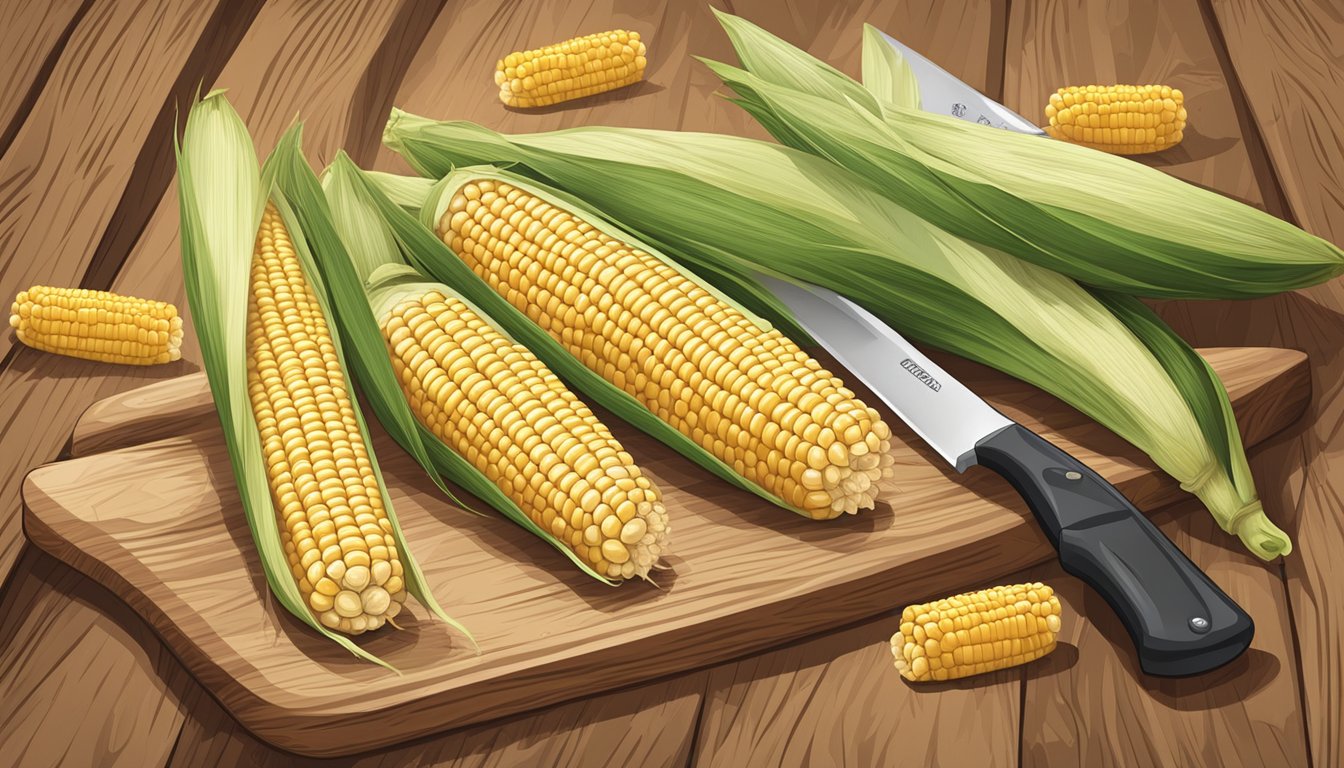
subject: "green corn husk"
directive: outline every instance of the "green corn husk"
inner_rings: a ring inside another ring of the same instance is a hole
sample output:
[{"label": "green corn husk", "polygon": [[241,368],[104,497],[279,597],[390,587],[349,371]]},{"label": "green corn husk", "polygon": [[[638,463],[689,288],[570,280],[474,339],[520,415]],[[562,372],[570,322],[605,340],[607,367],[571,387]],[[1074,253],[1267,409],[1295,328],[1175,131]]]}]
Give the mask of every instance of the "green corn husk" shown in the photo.
[{"label": "green corn husk", "polygon": [[[819,284],[849,296],[911,338],[984,363],[1051,392],[1131,442],[1203,500],[1223,528],[1241,537],[1250,550],[1267,559],[1288,552],[1289,540],[1264,516],[1245,468],[1244,451],[1203,379],[1171,376],[1163,365],[1180,363],[1183,342],[1163,334],[1160,322],[1132,331],[1086,290],[1062,275],[947,234],[899,206],[858,177],[820,158],[776,145],[723,135],[591,127],[541,134],[505,136],[468,122],[437,122],[394,110],[383,140],[422,174],[435,177],[461,166],[484,163],[506,166],[575,194],[684,263],[705,262],[745,270],[756,269]],[[1196,404],[1205,414],[1197,418],[1188,403]]]},{"label": "green corn husk", "polygon": [[881,32],[871,25],[865,24],[862,48],[861,72],[862,84],[878,101],[912,109],[921,109],[917,80],[899,52],[885,41]]},{"label": "green corn husk", "polygon": [[[273,184],[277,166],[285,162],[286,141],[260,170],[250,135],[221,91],[213,91],[191,108],[181,143],[176,148],[179,179],[181,245],[186,292],[204,360],[204,366],[219,415],[242,505],[270,590],[282,606],[306,624],[355,655],[394,670],[390,665],[356,645],[349,637],[324,627],[310,612],[298,588],[280,540],[279,525],[264,462],[261,439],[248,394],[246,345],[251,265],[257,234],[268,199],[276,205],[290,234],[296,252],[324,314],[331,317],[331,305],[322,279],[312,260],[305,231],[285,195]],[[383,504],[400,552],[407,589],[434,615],[466,634],[464,629],[448,617],[434,599],[403,536],[372,448],[367,444],[368,458],[378,479]],[[348,393],[362,432],[368,433],[353,392]],[[349,364],[335,333],[332,338],[343,368]]]},{"label": "green corn husk", "polygon": [[[358,382],[388,433],[419,461],[436,481],[442,476],[486,503],[506,518],[547,542],[590,577],[612,585],[618,583],[595,572],[549,531],[536,524],[497,485],[417,420],[404,396],[377,319],[403,301],[434,291],[459,298],[486,320],[490,318],[453,288],[429,278],[409,265],[399,243],[380,214],[372,195],[377,194],[361,177],[363,173],[340,151],[320,183],[305,162],[295,166],[282,183],[290,192],[314,236],[314,256],[330,288],[341,335],[360,352],[364,364],[356,369]],[[417,206],[426,198],[434,181],[369,173],[395,189],[408,190]]]},{"label": "green corn husk", "polygon": [[903,75],[899,56],[878,55],[885,46],[871,29],[865,42],[865,77],[870,79],[868,90],[828,65],[741,18],[718,13],[745,69],[709,61],[705,62],[738,96],[734,99],[782,143],[827,158],[861,176],[901,204],[948,231],[1007,252],[1090,285],[1139,296],[1194,299],[1258,297],[1317,284],[1344,273],[1344,251],[1272,215],[1130,160],[1078,146],[921,111],[891,85]]}]

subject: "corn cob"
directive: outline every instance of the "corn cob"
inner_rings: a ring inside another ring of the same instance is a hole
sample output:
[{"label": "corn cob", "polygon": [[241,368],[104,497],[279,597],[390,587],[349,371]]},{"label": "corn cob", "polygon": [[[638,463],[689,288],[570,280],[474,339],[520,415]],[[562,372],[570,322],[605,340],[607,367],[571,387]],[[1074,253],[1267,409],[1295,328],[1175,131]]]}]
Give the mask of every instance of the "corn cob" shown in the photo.
[{"label": "corn cob", "polygon": [[489,285],[575,355],[584,365],[636,398],[668,424],[689,437],[737,472],[815,519],[824,519],[874,506],[878,480],[891,475],[890,431],[877,412],[863,404],[835,377],[778,331],[765,329],[655,255],[633,248],[533,193],[507,182],[482,178],[466,182],[453,191],[436,233]]},{"label": "corn cob", "polygon": [[1062,88],[1050,97],[1045,113],[1049,123],[1045,131],[1052,137],[1115,154],[1140,154],[1160,151],[1176,145],[1182,140],[1187,117],[1182,91],[1167,86],[1151,85],[1138,86],[1126,85],[1100,86],[1091,85]]},{"label": "corn cob", "polygon": [[890,640],[896,668],[905,679],[918,682],[950,680],[1027,663],[1052,652],[1061,624],[1061,606],[1052,589],[1040,582],[1010,586],[1001,586],[905,608],[902,613],[900,629]]},{"label": "corn cob", "polygon": [[302,595],[324,626],[351,634],[376,629],[399,613],[406,598],[402,564],[361,430],[347,394],[347,386],[324,315],[296,257],[290,237],[274,205],[268,203],[258,235],[252,265],[248,320],[248,389],[261,438],[274,501],[280,520],[281,542]]},{"label": "corn cob", "polygon": [[511,107],[542,107],[603,92],[638,82],[642,78],[646,63],[646,49],[637,32],[615,30],[576,38],[538,49],[512,53],[498,62],[494,80],[500,88],[500,101]]},{"label": "corn cob", "polygon": [[429,285],[405,290],[391,300],[379,323],[408,403],[423,425],[497,485],[526,515],[601,576],[615,579],[644,578],[667,546],[668,523],[660,492],[600,420],[527,348],[510,340],[459,298]]},{"label": "corn cob", "polygon": [[34,286],[19,293],[13,303],[9,321],[19,341],[38,350],[96,361],[130,365],[152,365],[178,360],[183,336],[182,318],[171,303],[136,298],[103,291],[42,286]]}]

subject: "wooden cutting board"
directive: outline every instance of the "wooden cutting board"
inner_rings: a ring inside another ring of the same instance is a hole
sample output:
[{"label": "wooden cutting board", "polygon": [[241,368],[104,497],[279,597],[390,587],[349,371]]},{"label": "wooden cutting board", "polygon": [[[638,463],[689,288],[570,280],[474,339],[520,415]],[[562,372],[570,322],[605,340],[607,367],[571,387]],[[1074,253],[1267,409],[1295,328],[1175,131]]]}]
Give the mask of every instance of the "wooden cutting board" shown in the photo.
[{"label": "wooden cutting board", "polygon": [[[718,662],[954,590],[989,585],[994,579],[1054,556],[1009,485],[980,467],[958,477],[889,413],[898,468],[886,502],[870,513],[828,522],[805,521],[718,481],[638,432],[609,418],[615,433],[663,488],[673,527],[672,550],[657,583],[607,587],[582,576],[554,551],[501,518],[474,516],[447,504],[419,468],[379,430],[373,439],[410,544],[441,604],[477,636],[481,652],[413,604],[403,631],[381,631],[359,642],[400,669],[401,676],[356,659],[291,618],[270,599],[241,512],[204,378],[198,374],[119,395],[92,407],[81,420],[71,443],[72,459],[38,468],[24,482],[24,529],[35,544],[110,588],[152,624],[177,656],[246,728],[279,747],[320,757],[354,753]],[[977,365],[941,356],[939,362],[1001,409],[1089,463],[1147,511],[1185,497],[1130,446],[1047,395]],[[1295,350],[1203,349],[1231,393],[1247,445],[1259,442],[1298,419],[1310,397],[1306,358]]]}]

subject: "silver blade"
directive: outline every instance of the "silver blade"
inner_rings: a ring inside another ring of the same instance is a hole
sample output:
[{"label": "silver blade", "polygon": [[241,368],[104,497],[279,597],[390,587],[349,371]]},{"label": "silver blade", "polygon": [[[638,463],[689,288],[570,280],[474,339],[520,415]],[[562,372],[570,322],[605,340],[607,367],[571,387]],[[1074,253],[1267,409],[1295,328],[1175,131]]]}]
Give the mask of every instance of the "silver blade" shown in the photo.
[{"label": "silver blade", "polygon": [[985,96],[914,50],[883,33],[885,40],[905,58],[919,86],[921,109],[932,112],[1017,132],[1044,135],[1044,131],[1013,111]]},{"label": "silver blade", "polygon": [[983,438],[1013,423],[936,365],[898,333],[863,308],[833,291],[813,285],[803,286],[758,273],[754,277],[789,307],[798,323],[959,472],[977,463],[974,445]]}]

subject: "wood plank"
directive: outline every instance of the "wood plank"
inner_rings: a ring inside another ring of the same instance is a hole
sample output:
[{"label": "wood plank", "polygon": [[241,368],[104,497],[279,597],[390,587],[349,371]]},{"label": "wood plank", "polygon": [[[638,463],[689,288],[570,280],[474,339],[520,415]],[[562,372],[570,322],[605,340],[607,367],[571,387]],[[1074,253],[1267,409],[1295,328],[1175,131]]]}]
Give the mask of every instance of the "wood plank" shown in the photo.
[{"label": "wood plank", "polygon": [[899,610],[856,627],[711,669],[694,765],[730,768],[747,765],[804,766],[950,765],[1011,766],[1017,762],[1022,669],[1002,670],[968,680],[917,686],[904,682],[893,667],[890,640],[899,623]]},{"label": "wood plank", "polygon": [[[0,296],[11,296],[32,284],[47,282],[66,284],[82,277],[131,176],[139,153],[189,56],[206,28],[216,3],[152,0],[131,4],[101,0],[89,8],[55,66],[47,84],[0,162],[0,252],[26,255],[13,260],[0,277]],[[0,357],[7,355],[15,342],[11,333],[0,336]]]},{"label": "wood plank", "polygon": [[99,585],[30,546],[18,566],[0,603],[0,703],[0,762],[28,768],[68,765],[125,766],[129,768],[164,764],[181,729],[190,692],[200,690],[142,619]]},{"label": "wood plank", "polygon": [[6,7],[6,24],[0,31],[0,49],[7,53],[0,61],[0,83],[6,83],[0,92],[0,155],[3,155],[54,64],[54,58],[64,47],[65,39],[73,30],[86,4],[79,0],[16,0]]},{"label": "wood plank", "polygon": [[[529,765],[582,768],[637,766],[686,766],[707,676],[705,672],[696,672],[666,681],[564,704],[342,762],[352,768],[400,768],[404,766],[447,768],[476,768]],[[247,732],[214,701],[204,697],[190,712],[168,764],[172,768],[206,767],[237,765],[252,768],[328,766],[332,761],[300,757],[274,748]]]},{"label": "wood plank", "polygon": [[[783,512],[706,475],[642,434],[609,420],[619,438],[662,489],[678,535],[661,590],[639,583],[613,591],[566,567],[549,547],[498,518],[453,514],[419,469],[375,429],[375,440],[398,513],[431,583],[454,616],[471,628],[484,650],[477,657],[446,627],[417,618],[406,633],[377,633],[365,646],[404,671],[400,678],[347,655],[265,601],[254,549],[237,517],[236,495],[218,429],[52,465],[32,473],[25,486],[25,528],[33,542],[111,586],[154,625],[192,672],[248,729],[284,748],[318,755],[369,749],[427,733],[480,721],[733,657],[888,609],[892,594],[928,594],[1018,569],[1053,555],[1011,489],[985,471],[954,479],[903,426],[893,427],[902,525],[885,504],[872,514],[821,525]],[[1091,464],[1147,510],[1181,497],[1175,486],[1082,416],[1008,378],[968,364],[950,369],[995,404]],[[1251,443],[1291,421],[1302,397],[1283,385],[1300,379],[1301,355],[1287,350],[1226,350],[1209,354],[1238,403],[1251,403],[1277,390],[1279,406],[1256,406],[1262,417],[1244,421]],[[348,698],[352,684],[362,691],[357,707]],[[201,551],[216,553],[207,563],[189,555]],[[605,671],[597,680],[588,671],[595,663]],[[1030,414],[1051,414],[1045,425]]]},{"label": "wood plank", "polygon": [[[357,161],[367,161],[377,144],[382,124],[370,125],[365,115],[390,108],[389,81],[398,81],[419,41],[440,8],[443,0],[401,0],[395,3],[315,4],[289,0],[272,0],[261,9],[246,35],[205,84],[229,88],[231,101],[247,121],[261,152],[266,152],[298,115],[305,119],[305,147],[313,161],[328,159],[344,145]],[[178,212],[175,185],[162,192],[147,190],[145,229],[131,232],[120,273],[104,288],[174,302],[184,313],[188,324],[181,362],[150,368],[113,366],[48,355],[21,347],[15,350],[8,369],[0,370],[0,386],[7,394],[0,406],[0,422],[31,437],[6,455],[0,476],[0,578],[6,573],[19,548],[19,494],[23,475],[31,468],[56,457],[81,411],[100,398],[154,381],[174,378],[199,368],[199,351],[186,306],[177,240]],[[171,146],[162,146],[171,170]]]},{"label": "wood plank", "polygon": [[1105,601],[1054,563],[1041,566],[1014,580],[1046,582],[1055,588],[1065,609],[1061,641],[1076,648],[1074,659],[1049,673],[1027,676],[1022,733],[1023,766],[1219,765],[1228,766],[1307,765],[1306,742],[1299,710],[1298,678],[1287,601],[1278,565],[1261,563],[1227,538],[1196,504],[1161,514],[1157,521],[1164,532],[1251,616],[1257,627],[1252,645],[1243,655],[1218,670],[1188,678],[1159,678],[1143,674],[1123,626]]},{"label": "wood plank", "polygon": [[1248,154],[1247,141],[1217,53],[1216,44],[1206,32],[1198,0],[1177,0],[1159,3],[1152,0],[1114,0],[1102,3],[1085,0],[1039,0],[1013,3],[1008,36],[1004,103],[1033,122],[1045,124],[1043,111],[1049,95],[1062,86],[1094,84],[1168,84],[1183,91],[1189,120],[1183,143],[1167,151],[1134,159],[1183,179],[1215,189],[1260,208],[1277,199],[1276,192],[1263,190]]}]

